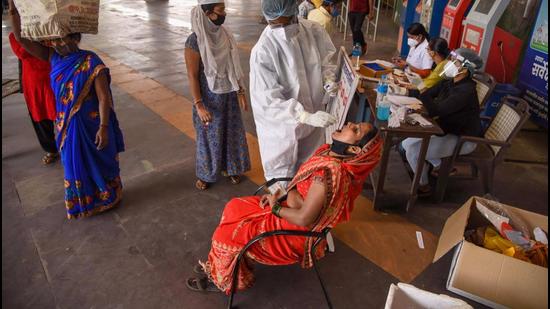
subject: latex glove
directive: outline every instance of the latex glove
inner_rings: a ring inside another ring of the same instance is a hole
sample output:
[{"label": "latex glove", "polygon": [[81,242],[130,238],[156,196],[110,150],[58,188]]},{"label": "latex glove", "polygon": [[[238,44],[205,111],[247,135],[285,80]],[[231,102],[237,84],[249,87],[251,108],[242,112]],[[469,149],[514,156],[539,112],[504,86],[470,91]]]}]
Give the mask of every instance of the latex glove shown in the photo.
[{"label": "latex glove", "polygon": [[336,96],[338,92],[339,88],[339,84],[333,81],[330,81],[326,83],[324,87],[325,92],[331,96],[332,97]]},{"label": "latex glove", "polygon": [[404,87],[402,87],[392,84],[389,85],[390,90],[390,94],[397,95],[406,96],[407,94],[407,89]]},{"label": "latex glove", "polygon": [[332,115],[323,111],[317,111],[316,113],[312,114],[305,111],[302,111],[299,115],[299,119],[297,120],[301,123],[307,124],[316,127],[327,127],[335,123],[336,123],[336,118]]},{"label": "latex glove", "polygon": [[392,112],[388,121],[388,126],[391,128],[398,128],[405,119],[406,114],[407,110],[407,107],[400,107],[394,112]]}]

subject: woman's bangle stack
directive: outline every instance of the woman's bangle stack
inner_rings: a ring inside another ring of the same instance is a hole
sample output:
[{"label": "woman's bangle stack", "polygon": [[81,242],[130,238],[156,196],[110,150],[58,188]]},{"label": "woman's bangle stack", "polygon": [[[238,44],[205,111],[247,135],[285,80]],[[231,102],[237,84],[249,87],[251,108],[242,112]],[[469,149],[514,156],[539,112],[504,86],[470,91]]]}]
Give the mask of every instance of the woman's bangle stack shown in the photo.
[{"label": "woman's bangle stack", "polygon": [[276,204],[272,206],[271,210],[272,214],[273,214],[279,218],[281,218],[280,214],[281,208],[282,210],[282,205],[278,202],[276,203],[274,203]]}]

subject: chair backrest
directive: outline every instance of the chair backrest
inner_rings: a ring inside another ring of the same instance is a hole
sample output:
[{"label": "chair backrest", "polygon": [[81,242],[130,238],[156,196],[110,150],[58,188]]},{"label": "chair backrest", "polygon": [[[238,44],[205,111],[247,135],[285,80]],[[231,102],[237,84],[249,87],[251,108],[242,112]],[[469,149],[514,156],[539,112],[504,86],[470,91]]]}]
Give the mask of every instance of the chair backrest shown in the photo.
[{"label": "chair backrest", "polygon": [[[529,106],[527,102],[522,99],[509,96],[504,97],[501,105],[497,113],[490,124],[484,135],[486,139],[489,139],[509,143],[517,134],[529,117]],[[491,147],[496,157],[502,149],[501,146],[491,146]],[[516,102],[515,106],[510,103]]]},{"label": "chair backrest", "polygon": [[482,108],[484,107],[491,95],[496,85],[496,81],[493,76],[487,73],[476,73],[473,78],[477,85],[477,93],[480,106]]}]

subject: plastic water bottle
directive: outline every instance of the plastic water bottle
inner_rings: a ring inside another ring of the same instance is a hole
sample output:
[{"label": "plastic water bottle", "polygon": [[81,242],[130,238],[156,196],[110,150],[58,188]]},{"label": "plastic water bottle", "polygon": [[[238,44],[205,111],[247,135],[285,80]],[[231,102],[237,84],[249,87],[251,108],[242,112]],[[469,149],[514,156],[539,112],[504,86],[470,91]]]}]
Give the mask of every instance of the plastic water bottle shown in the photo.
[{"label": "plastic water bottle", "polygon": [[355,70],[359,70],[360,66],[360,58],[362,53],[362,49],[360,44],[358,43],[356,43],[352,51],[352,60],[354,64],[355,68]]},{"label": "plastic water bottle", "polygon": [[388,120],[390,112],[390,108],[391,104],[386,100],[386,96],[388,92],[388,85],[387,76],[383,75],[381,78],[377,88],[376,108],[377,114],[377,118],[382,121]]},{"label": "plastic water bottle", "polygon": [[387,76],[385,75],[384,74],[381,78],[377,88],[377,95],[376,102],[376,106],[378,106],[381,101],[382,103],[382,101],[387,94],[388,92],[388,87]]}]

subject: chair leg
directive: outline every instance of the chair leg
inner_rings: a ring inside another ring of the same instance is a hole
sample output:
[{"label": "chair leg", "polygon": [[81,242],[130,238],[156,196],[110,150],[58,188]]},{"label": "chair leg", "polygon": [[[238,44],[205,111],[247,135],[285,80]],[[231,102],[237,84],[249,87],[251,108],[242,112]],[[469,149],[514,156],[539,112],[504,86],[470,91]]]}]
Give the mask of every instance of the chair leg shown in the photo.
[{"label": "chair leg", "polygon": [[470,164],[471,169],[471,173],[472,177],[477,178],[479,177],[479,172],[478,167],[474,164]]},{"label": "chair leg", "polygon": [[230,293],[228,301],[227,309],[232,309],[233,307],[232,305],[236,288],[237,281],[239,268],[241,259],[238,256],[235,267],[233,271],[232,276],[233,279],[231,285]]},{"label": "chair leg", "polygon": [[494,166],[492,166],[488,164],[483,164],[483,165],[479,167],[481,174],[481,179],[483,187],[484,192],[485,194],[492,193],[492,186],[494,175]]},{"label": "chair leg", "polygon": [[323,291],[328,308],[331,309],[333,308],[332,304],[325,286],[323,281],[318,270],[315,258],[313,258],[313,266],[319,281]]},{"label": "chair leg", "polygon": [[486,194],[492,194],[493,192],[493,186],[495,169],[495,165],[493,164],[492,164],[488,166],[487,181],[486,186],[485,184]]},{"label": "chair leg", "polygon": [[436,203],[440,203],[443,201],[445,194],[450,172],[452,168],[452,157],[443,158],[439,171],[439,175],[437,179],[435,196],[434,196]]}]

